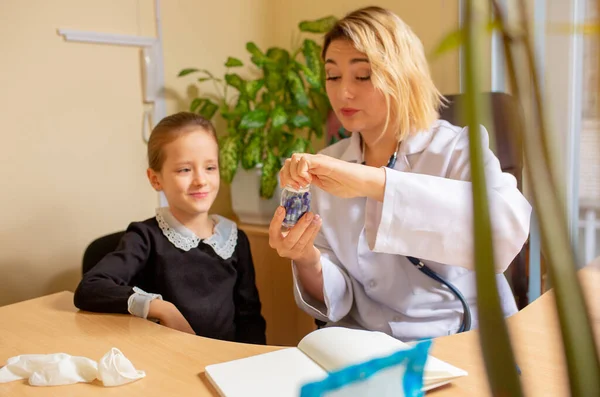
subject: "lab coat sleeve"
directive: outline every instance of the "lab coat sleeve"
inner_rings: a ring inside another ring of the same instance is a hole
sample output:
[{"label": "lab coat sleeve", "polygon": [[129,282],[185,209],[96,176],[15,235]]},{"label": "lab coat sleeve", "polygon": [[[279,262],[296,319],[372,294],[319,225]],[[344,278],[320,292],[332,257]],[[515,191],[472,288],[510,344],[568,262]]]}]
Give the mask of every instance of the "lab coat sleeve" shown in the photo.
[{"label": "lab coat sleeve", "polygon": [[[369,248],[376,252],[404,255],[474,270],[472,195],[468,132],[465,127],[440,156],[450,160],[446,177],[397,171],[386,168],[385,190],[383,203],[368,198],[366,212],[366,231]],[[512,175],[502,172],[499,161],[489,148],[489,138],[486,130],[481,128],[483,151],[493,237],[496,271],[500,273],[506,270],[528,238],[531,210],[531,206],[517,188],[516,180]]]},{"label": "lab coat sleeve", "polygon": [[[316,238],[314,244],[321,252],[321,261],[323,280],[323,291],[325,303],[319,301],[308,294],[304,289],[298,277],[296,264],[292,262],[294,294],[297,305],[308,314],[317,319],[327,322],[337,322],[346,316],[349,312],[352,306],[353,300],[353,292],[351,279],[347,272],[343,269],[339,260],[331,248],[321,229]],[[313,210],[318,211],[318,207],[316,201]]]}]

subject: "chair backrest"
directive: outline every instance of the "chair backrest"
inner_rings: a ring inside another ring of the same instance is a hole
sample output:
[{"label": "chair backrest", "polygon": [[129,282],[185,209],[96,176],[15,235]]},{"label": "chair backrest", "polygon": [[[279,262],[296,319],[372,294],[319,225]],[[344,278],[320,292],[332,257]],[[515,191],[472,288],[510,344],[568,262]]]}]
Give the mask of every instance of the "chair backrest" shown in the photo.
[{"label": "chair backrest", "polygon": [[[498,158],[503,171],[511,174],[516,178],[518,188],[522,191],[522,170],[523,166],[522,143],[522,138],[524,131],[524,117],[521,107],[513,97],[505,93],[493,92],[482,94],[481,100],[484,104],[488,104],[491,110],[490,119],[482,122],[490,134],[490,140],[495,140],[495,145],[492,149]],[[508,271],[509,279],[520,310],[528,304],[527,292],[528,288],[528,275],[526,259],[526,246],[511,264]],[[467,126],[467,122],[464,113],[464,95],[446,95],[448,102],[447,106],[440,111],[440,118],[458,126]]]},{"label": "chair backrest", "polygon": [[[490,134],[490,139],[495,140],[495,147],[492,147],[500,162],[503,171],[513,174],[517,180],[519,189],[522,190],[522,167],[523,167],[521,138],[524,130],[524,121],[521,107],[514,98],[506,93],[494,92],[482,94],[482,101],[489,104],[491,109],[491,120],[483,120],[482,123]],[[440,118],[458,126],[464,126],[468,124],[463,111],[464,107],[464,94],[444,96],[448,101],[447,106],[440,111]]]},{"label": "chair backrest", "polygon": [[99,238],[93,241],[85,250],[82,262],[82,275],[89,271],[91,269],[105,256],[116,249],[125,232],[121,231],[119,232],[113,233]]}]

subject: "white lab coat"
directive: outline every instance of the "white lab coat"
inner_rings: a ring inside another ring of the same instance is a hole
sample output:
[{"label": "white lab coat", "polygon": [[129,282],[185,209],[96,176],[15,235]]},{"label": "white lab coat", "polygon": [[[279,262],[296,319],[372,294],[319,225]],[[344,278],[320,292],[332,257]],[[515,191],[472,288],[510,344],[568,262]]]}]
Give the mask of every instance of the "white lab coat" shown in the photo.
[{"label": "white lab coat", "polygon": [[[309,314],[332,325],[338,325],[381,331],[405,341],[454,334],[461,325],[463,309],[460,302],[448,289],[419,271],[405,256],[417,257],[460,290],[469,304],[472,312],[472,328],[477,327],[476,295],[473,256],[473,227],[468,130],[440,120],[430,130],[410,136],[401,143],[394,170],[386,168],[386,183],[383,203],[365,198],[342,199],[312,187],[312,209],[322,217],[322,228],[315,242],[320,251],[323,271],[325,304],[318,302],[304,291],[293,263],[294,289],[297,304]],[[493,230],[497,280],[503,310],[506,317],[517,311],[515,301],[503,272],[523,247],[529,232],[531,206],[519,191],[514,177],[501,171],[499,162],[489,147],[488,132],[482,127],[481,132]],[[323,150],[323,154],[351,162],[362,162],[362,150],[358,133]]]}]

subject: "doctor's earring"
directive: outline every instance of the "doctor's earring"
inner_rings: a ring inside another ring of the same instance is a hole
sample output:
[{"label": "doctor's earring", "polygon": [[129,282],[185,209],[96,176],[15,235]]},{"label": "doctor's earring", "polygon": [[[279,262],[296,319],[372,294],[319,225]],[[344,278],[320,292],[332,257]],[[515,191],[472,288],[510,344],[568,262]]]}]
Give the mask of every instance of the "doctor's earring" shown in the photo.
[{"label": "doctor's earring", "polygon": [[309,190],[310,186],[303,187],[299,189],[295,189],[289,186],[285,186],[282,191],[281,196],[281,206],[284,207],[286,214],[281,226],[285,229],[291,229],[310,209],[311,195]]}]

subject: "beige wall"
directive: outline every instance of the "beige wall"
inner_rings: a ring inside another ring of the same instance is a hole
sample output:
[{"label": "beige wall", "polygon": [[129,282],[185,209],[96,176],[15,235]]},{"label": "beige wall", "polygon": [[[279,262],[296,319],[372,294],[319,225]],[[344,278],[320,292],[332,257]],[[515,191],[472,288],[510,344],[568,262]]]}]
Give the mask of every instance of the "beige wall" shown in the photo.
[{"label": "beige wall", "polygon": [[[40,0],[10,0],[0,2],[0,50],[2,57],[0,101],[3,157],[0,178],[3,182],[0,204],[0,305],[14,302],[65,289],[73,289],[79,280],[81,260],[85,247],[96,237],[125,228],[129,222],[151,217],[158,200],[145,178],[145,145],[141,137],[142,101],[139,51],[133,48],[65,42],[55,29],[63,28],[129,34],[154,35],[153,4],[152,0],[58,0],[51,2]],[[198,66],[218,70],[228,55],[244,55],[246,38],[264,42],[266,28],[259,4],[236,0],[206,1],[162,1],[166,83],[170,90],[168,111],[173,112],[185,106],[186,83],[175,77],[179,69],[188,66]],[[221,29],[226,21],[229,28]]]},{"label": "beige wall", "polygon": [[[419,1],[407,0],[403,1],[393,0],[383,0],[376,2],[361,0],[298,0],[296,1],[274,1],[275,7],[274,32],[272,36],[275,44],[288,47],[292,44],[292,34],[297,35],[298,30],[297,26],[299,21],[333,15],[339,18],[343,17],[346,13],[363,6],[376,5],[387,8],[397,13],[415,32],[423,43],[428,56],[446,35],[458,28],[458,0],[423,0]],[[453,51],[431,62],[431,72],[438,87],[442,93],[455,93],[459,91],[458,74],[458,51]]]},{"label": "beige wall", "polygon": [[[212,82],[205,82],[200,85],[195,84],[197,75],[192,75],[181,78],[176,77],[181,69],[191,67],[208,70],[217,76],[223,77],[225,70],[224,64],[229,56],[237,57],[247,65],[251,64],[246,48],[246,43],[251,40],[264,49],[264,44],[269,42],[270,33],[267,21],[272,20],[272,12],[268,4],[269,0],[226,0],[214,1],[181,0],[177,1],[163,1],[163,27],[165,70],[165,82],[167,89],[167,101],[168,113],[187,109],[192,98],[198,95],[213,95],[217,93]],[[235,218],[231,208],[229,185],[222,185],[212,210],[230,218]],[[234,70],[243,77],[248,77],[253,70],[245,67]],[[217,131],[223,131],[224,123],[216,119]],[[229,97],[234,90],[229,89]]]},{"label": "beige wall", "polygon": [[0,78],[0,111],[2,115],[2,147],[3,157],[0,178],[4,183],[0,197],[1,218],[0,225],[0,305],[75,286],[79,276],[81,257],[86,244],[101,234],[124,228],[128,220],[147,217],[153,209],[155,198],[143,178],[145,148],[139,132],[141,116],[139,59],[135,49],[67,43],[55,32],[58,27],[107,31],[137,34],[137,3],[133,1],[107,0],[90,1],[64,0],[52,2],[11,0],[0,2],[0,50],[3,56]]},{"label": "beige wall", "polygon": [[[55,31],[60,28],[144,35],[154,35],[153,6],[151,0],[5,0],[0,3],[0,51],[3,55],[0,77],[0,106],[3,157],[0,178],[3,182],[0,209],[0,305],[75,287],[79,279],[81,260],[85,247],[96,237],[125,228],[130,221],[145,219],[153,214],[158,199],[145,180],[145,145],[141,138],[142,101],[139,51],[133,48],[65,42]],[[199,67],[222,73],[224,60],[231,55],[247,60],[245,43],[253,39],[262,49],[275,44],[289,46],[291,33],[301,19],[314,18],[333,13],[338,16],[365,3],[358,1],[298,1],[294,2],[229,0],[202,2],[196,0],[162,1],[166,85],[169,113],[185,109],[196,89],[191,80],[175,77],[183,67]],[[424,0],[420,3],[387,1],[379,2],[397,12],[415,29],[429,51],[449,31],[457,26],[456,0]],[[457,54],[449,54],[432,65],[434,78],[443,92],[454,92],[458,89]],[[215,211],[231,217],[229,190],[225,185],[214,207]],[[203,85],[201,89],[214,93],[212,85]]]}]

